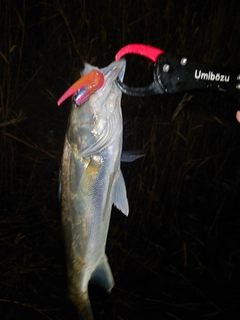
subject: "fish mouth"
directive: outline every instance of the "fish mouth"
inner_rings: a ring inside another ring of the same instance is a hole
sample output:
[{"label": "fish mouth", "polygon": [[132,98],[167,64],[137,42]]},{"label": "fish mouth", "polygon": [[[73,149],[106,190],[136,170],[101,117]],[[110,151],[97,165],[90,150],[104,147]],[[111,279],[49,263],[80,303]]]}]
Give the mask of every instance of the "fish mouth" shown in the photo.
[{"label": "fish mouth", "polygon": [[72,95],[76,105],[78,106],[88,100],[89,96],[103,86],[103,84],[106,85],[115,81],[117,77],[122,81],[124,77],[126,66],[126,59],[120,59],[120,60],[112,62],[109,66],[104,68],[100,70],[94,67],[89,73],[85,74],[73,84],[67,90],[60,98],[57,102],[58,106],[69,97]]},{"label": "fish mouth", "polygon": [[121,61],[122,66],[121,69],[120,73],[118,74],[118,78],[122,81],[123,81],[125,73],[126,67],[126,61],[125,59],[121,59],[117,62]]},{"label": "fish mouth", "polygon": [[111,91],[113,90],[115,98],[120,96],[119,90],[115,91],[114,90],[113,84],[116,83],[117,78],[119,77],[123,78],[125,73],[126,65],[126,61],[125,59],[121,59],[117,61],[114,61],[108,66],[99,70],[103,74],[104,78],[104,83],[102,87],[98,90],[96,92],[96,96],[98,100],[98,101],[101,105],[105,104],[106,101]]},{"label": "fish mouth", "polygon": [[109,66],[102,69],[101,70],[102,74],[103,73],[105,81],[108,82],[113,82],[118,78],[120,78],[120,80],[123,80],[126,68],[126,60],[124,59],[120,59],[120,60],[112,62]]}]

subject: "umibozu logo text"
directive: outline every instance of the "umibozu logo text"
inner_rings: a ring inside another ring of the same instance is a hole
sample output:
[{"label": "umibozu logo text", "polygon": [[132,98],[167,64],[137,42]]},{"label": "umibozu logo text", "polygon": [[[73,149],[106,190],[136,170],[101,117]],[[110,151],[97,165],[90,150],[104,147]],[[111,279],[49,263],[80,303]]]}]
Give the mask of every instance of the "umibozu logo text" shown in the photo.
[{"label": "umibozu logo text", "polygon": [[207,73],[205,73],[200,70],[195,69],[195,79],[200,80],[206,80],[222,82],[229,82],[230,78],[230,76],[228,75],[221,75],[223,74],[217,73],[215,74],[214,72],[210,71]]}]

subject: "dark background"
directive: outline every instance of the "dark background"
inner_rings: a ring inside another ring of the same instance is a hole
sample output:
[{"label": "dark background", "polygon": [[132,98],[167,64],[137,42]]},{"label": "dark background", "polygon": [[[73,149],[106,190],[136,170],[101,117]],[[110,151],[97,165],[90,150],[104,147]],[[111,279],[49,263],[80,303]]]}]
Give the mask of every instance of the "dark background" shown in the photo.
[{"label": "dark background", "polygon": [[[67,294],[64,251],[58,199],[58,174],[70,105],[70,100],[57,108],[56,102],[65,90],[77,79],[85,61],[100,67],[110,64],[121,47],[130,43],[142,43],[152,45],[193,60],[231,69],[240,69],[240,8],[238,0],[220,1],[116,1],[18,1],[0,0],[0,218],[0,319],[74,319],[74,314],[67,300]],[[171,319],[239,319],[240,216],[239,205],[240,181],[239,152],[240,126],[234,117],[240,105],[224,93],[201,91],[167,96],[136,98],[123,95],[122,104],[124,123],[124,149],[145,150],[145,157],[131,164],[122,164],[122,170],[126,181],[130,210],[128,219],[114,208],[106,248],[116,285],[109,296],[96,287],[90,288],[95,319]],[[133,85],[142,85],[151,80],[151,63],[143,58],[127,56],[126,81]]]}]

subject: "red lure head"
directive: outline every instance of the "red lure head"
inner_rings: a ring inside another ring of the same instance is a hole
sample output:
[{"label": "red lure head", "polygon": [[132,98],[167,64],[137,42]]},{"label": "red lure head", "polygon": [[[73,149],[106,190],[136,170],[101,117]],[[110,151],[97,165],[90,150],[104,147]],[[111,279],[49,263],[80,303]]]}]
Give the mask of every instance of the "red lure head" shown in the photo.
[{"label": "red lure head", "polygon": [[83,103],[88,99],[90,95],[100,88],[101,88],[104,82],[104,77],[102,73],[98,70],[94,69],[79,79],[73,84],[70,87],[60,98],[57,102],[58,106],[69,97],[75,94],[74,99],[75,102],[78,106]]}]

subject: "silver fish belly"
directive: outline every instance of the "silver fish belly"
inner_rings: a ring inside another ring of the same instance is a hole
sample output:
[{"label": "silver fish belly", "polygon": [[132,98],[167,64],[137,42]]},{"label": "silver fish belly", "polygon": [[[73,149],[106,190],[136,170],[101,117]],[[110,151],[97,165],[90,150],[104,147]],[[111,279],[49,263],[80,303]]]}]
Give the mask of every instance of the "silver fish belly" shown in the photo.
[{"label": "silver fish belly", "polygon": [[[69,124],[65,139],[61,168],[60,180],[61,188],[62,220],[65,239],[65,247],[67,259],[67,268],[70,300],[76,305],[81,319],[88,320],[93,319],[88,293],[88,284],[90,280],[100,284],[106,291],[110,292],[114,284],[112,273],[105,253],[105,249],[112,206],[112,203],[127,216],[129,211],[125,183],[120,168],[122,145],[122,133],[123,129],[121,107],[121,92],[115,82],[116,78],[124,75],[125,67],[125,60],[119,60],[100,70],[104,76],[104,85],[89,97],[91,98],[78,108],[73,104],[69,120]],[[87,65],[83,72],[86,73],[94,67]]]}]

